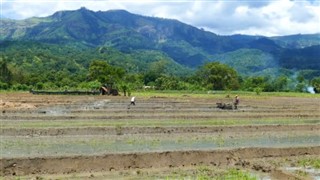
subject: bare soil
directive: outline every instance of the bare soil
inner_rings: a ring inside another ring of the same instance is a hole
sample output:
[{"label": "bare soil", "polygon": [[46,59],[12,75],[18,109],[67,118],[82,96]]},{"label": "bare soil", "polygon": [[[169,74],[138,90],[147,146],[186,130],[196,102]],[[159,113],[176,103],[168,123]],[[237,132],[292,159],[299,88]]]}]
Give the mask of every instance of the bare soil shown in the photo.
[{"label": "bare soil", "polygon": [[[263,158],[271,158],[310,155],[320,155],[320,146],[316,147],[288,148],[244,148],[228,150],[202,151],[178,151],[164,152],[142,153],[116,154],[108,154],[100,156],[84,156],[50,157],[28,158],[5,158],[1,159],[1,163],[2,175],[15,175],[38,174],[42,174],[47,173],[51,174],[60,173],[70,173],[90,171],[109,171],[129,169],[172,167],[204,165],[223,166],[232,166],[237,165],[252,168],[250,164],[250,159]],[[260,168],[254,167],[258,170],[267,171],[273,170],[272,166],[266,169],[262,166]]]},{"label": "bare soil", "polygon": [[[233,167],[267,175],[270,179],[308,179],[282,169],[282,165],[275,165],[285,159],[294,162],[298,159],[310,157],[319,159],[320,151],[320,98],[290,97],[242,97],[238,110],[223,110],[216,108],[216,102],[232,102],[232,98],[222,98],[218,96],[205,97],[201,98],[183,95],[179,97],[137,97],[136,106],[129,106],[130,97],[90,96],[34,95],[27,93],[1,93],[0,98],[0,133],[1,139],[0,174],[8,180],[17,176],[25,176],[29,179],[38,177],[50,179],[57,177],[73,179],[70,177],[102,179],[144,179],[165,178],[159,174],[169,174],[177,170],[186,172],[199,166],[213,167],[219,169],[227,169]],[[263,137],[266,145],[248,145],[244,147],[240,142],[227,147],[223,146],[233,139],[244,141]],[[174,150],[168,149],[162,144],[169,143],[177,144],[190,140],[209,143],[205,149],[199,149],[192,143],[186,143]],[[92,141],[115,145],[110,142],[125,142],[117,152],[99,150],[100,145],[92,145]],[[54,147],[52,143],[66,149],[53,153],[47,153],[41,154],[41,146],[48,148]],[[144,149],[140,152],[130,150],[125,152],[122,150],[137,144]],[[92,154],[85,151],[77,153],[86,143],[93,150]],[[80,140],[67,146],[56,142],[67,142],[73,138]],[[36,140],[38,145],[28,144]],[[224,120],[225,124],[215,124]],[[314,138],[306,143],[309,137]],[[152,150],[148,150],[152,146],[156,147]],[[288,165],[294,166],[295,162]]]}]

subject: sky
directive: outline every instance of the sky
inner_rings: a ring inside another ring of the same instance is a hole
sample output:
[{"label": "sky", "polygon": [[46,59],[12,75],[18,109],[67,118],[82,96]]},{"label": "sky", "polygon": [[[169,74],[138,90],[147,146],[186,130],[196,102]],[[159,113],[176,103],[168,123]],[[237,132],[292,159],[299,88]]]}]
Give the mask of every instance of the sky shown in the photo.
[{"label": "sky", "polygon": [[252,35],[277,36],[296,34],[305,34],[320,33],[320,0],[226,0],[222,1],[218,0],[0,0],[1,4],[1,18],[20,19],[24,19],[32,17],[43,17],[51,15],[56,11],[67,10],[75,10],[84,7],[93,11],[105,11],[113,9],[123,9],[133,13],[148,16],[175,19],[193,26],[207,30],[220,35],[243,34]]}]

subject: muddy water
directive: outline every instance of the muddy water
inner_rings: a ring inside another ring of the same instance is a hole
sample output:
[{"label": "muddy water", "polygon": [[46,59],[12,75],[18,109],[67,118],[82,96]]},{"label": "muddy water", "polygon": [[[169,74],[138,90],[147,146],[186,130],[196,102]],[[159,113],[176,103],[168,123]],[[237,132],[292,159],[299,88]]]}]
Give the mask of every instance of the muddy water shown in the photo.
[{"label": "muddy water", "polygon": [[284,170],[294,174],[295,173],[300,171],[301,172],[305,172],[315,180],[320,180],[320,170],[318,169],[317,169],[310,167],[286,167],[282,169]]},{"label": "muddy water", "polygon": [[305,132],[300,134],[276,133],[260,133],[236,134],[212,134],[208,133],[186,134],[172,134],[168,135],[158,134],[154,134],[146,136],[142,134],[134,135],[100,135],[54,136],[46,136],[32,137],[18,136],[14,137],[6,136],[2,137],[0,147],[2,150],[1,157],[28,157],[66,155],[81,155],[96,154],[134,152],[176,151],[179,150],[211,150],[225,148],[252,147],[289,147],[316,146],[320,144],[320,139],[317,132]]}]

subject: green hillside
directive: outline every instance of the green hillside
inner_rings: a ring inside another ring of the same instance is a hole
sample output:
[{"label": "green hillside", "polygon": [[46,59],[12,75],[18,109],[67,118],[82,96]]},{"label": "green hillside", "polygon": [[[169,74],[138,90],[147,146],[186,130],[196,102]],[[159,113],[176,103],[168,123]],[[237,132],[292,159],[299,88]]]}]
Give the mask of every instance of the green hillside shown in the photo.
[{"label": "green hillside", "polygon": [[0,46],[2,53],[0,58],[0,62],[6,62],[13,75],[12,77],[15,82],[23,84],[34,85],[40,82],[44,83],[55,82],[62,82],[58,87],[69,86],[75,86],[75,83],[80,82],[84,82],[88,80],[89,68],[90,64],[95,60],[103,61],[115,67],[122,68],[128,74],[143,74],[156,69],[160,73],[166,74],[179,77],[190,74],[191,70],[177,63],[165,54],[159,51],[143,50],[132,51],[131,53],[124,53],[109,47],[103,47],[91,48],[87,47],[79,48],[80,47],[75,48],[71,46],[62,46],[45,43],[33,42],[11,42],[7,41],[1,43]]},{"label": "green hillside", "polygon": [[248,76],[256,73],[265,69],[278,67],[277,60],[275,60],[273,56],[269,53],[264,52],[260,50],[254,49],[240,49],[235,51],[226,53],[220,55],[216,55],[213,59],[214,61],[218,61],[231,66],[232,67],[240,73],[240,74]]},{"label": "green hillside", "polygon": [[[301,35],[278,37],[249,36],[245,35],[221,36],[197,28],[183,23],[176,20],[148,17],[130,13],[126,11],[122,10],[101,11],[97,12],[91,11],[85,8],[72,11],[63,11],[57,12],[50,16],[43,18],[32,18],[20,21],[4,20],[5,28],[1,29],[1,35],[0,40],[14,40],[35,41],[77,47],[98,47],[102,46],[111,47],[127,53],[138,50],[150,50],[161,51],[179,64],[193,68],[202,65],[206,62],[210,61],[216,55],[236,51],[239,49],[258,49],[266,53],[272,54],[274,59],[279,60],[280,56],[288,59],[295,58],[296,53],[301,54],[299,47],[306,47],[315,46],[314,51],[319,51],[319,47],[314,45],[320,45],[319,34],[311,35]],[[301,69],[301,63],[297,62],[289,67]],[[306,55],[301,61],[308,63],[310,57]],[[318,67],[320,61],[315,65]],[[286,48],[291,48],[288,52]],[[315,60],[311,59],[312,63]]]},{"label": "green hillside", "polygon": [[[229,66],[225,67],[215,64],[211,68],[219,67],[226,71],[230,67],[236,70],[240,81],[252,77],[259,76],[276,78],[282,76],[292,79],[294,74],[300,73],[303,83],[307,84],[319,76],[320,66],[320,47],[319,34],[299,35],[272,37],[241,35],[221,36],[189,25],[176,20],[142,16],[122,10],[99,11],[95,12],[84,8],[77,10],[57,12],[50,16],[41,18],[36,17],[23,20],[10,20],[5,18],[2,22],[3,26],[0,30],[1,65],[3,74],[0,81],[11,85],[16,83],[21,84],[33,85],[40,83],[59,82],[57,86],[61,87],[79,82],[87,82],[91,80],[89,71],[93,61],[102,66],[116,68],[111,72],[118,72],[119,68],[128,75],[136,76],[145,84],[151,83],[172,88],[176,85],[180,88],[195,88],[210,87],[203,84],[202,80],[195,77],[202,70],[204,65],[211,62],[218,62]],[[232,82],[237,85],[231,87],[239,87],[237,82]],[[125,76],[125,80],[130,78]]]}]

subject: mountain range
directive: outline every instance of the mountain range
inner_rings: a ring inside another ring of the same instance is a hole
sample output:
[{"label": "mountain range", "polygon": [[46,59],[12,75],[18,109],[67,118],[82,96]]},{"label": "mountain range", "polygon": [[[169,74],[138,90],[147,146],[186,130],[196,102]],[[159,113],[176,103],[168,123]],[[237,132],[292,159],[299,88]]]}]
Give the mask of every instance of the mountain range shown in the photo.
[{"label": "mountain range", "polygon": [[[34,42],[46,44],[46,46],[55,45],[76,49],[86,48],[87,49],[112,48],[124,54],[134,54],[136,59],[135,63],[139,62],[138,52],[151,52],[159,54],[171,64],[175,64],[176,68],[181,70],[185,68],[192,69],[211,61],[219,61],[227,64],[233,67],[242,75],[250,75],[264,71],[268,69],[283,68],[295,71],[306,70],[312,70],[320,74],[320,34],[303,34],[273,37],[242,35],[221,36],[173,19],[166,19],[154,17],[150,17],[134,14],[124,10],[99,11],[95,12],[82,7],[81,9],[69,11],[59,11],[48,17],[35,17],[23,20],[19,20],[3,19],[0,35],[0,42],[1,48],[4,53],[19,42]],[[97,50],[90,53],[99,53]],[[143,63],[148,63],[147,60]]]}]

